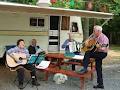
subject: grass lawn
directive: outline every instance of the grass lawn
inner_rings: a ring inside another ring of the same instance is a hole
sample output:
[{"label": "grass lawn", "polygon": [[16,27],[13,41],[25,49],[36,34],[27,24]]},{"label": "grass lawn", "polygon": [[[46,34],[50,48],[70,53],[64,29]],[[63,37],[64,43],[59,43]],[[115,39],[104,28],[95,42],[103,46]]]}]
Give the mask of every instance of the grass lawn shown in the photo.
[{"label": "grass lawn", "polygon": [[110,49],[116,51],[120,51],[120,45],[110,45]]},{"label": "grass lawn", "polygon": [[108,55],[103,62],[105,64],[115,64],[113,63],[118,64],[119,63],[120,65],[120,45],[110,45],[110,49],[109,50]]}]

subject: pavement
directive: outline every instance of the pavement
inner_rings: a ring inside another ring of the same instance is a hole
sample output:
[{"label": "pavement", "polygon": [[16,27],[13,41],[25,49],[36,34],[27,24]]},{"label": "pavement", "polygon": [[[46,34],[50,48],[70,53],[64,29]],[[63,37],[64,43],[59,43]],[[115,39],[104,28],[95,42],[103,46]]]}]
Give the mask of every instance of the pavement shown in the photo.
[{"label": "pavement", "polygon": [[[37,71],[38,81],[39,81],[41,85],[38,87],[32,87],[31,83],[30,83],[23,89],[26,90],[80,90],[80,82],[78,78],[68,77],[68,80],[63,84],[55,84],[55,82],[53,80],[53,75],[50,75],[49,79],[48,81],[44,81],[43,79],[44,77],[44,73],[39,71]],[[103,90],[120,90],[120,65],[118,64],[114,64],[112,65],[103,65],[103,69],[104,83],[105,89]],[[0,68],[0,90],[19,90],[17,86],[17,80],[14,84],[13,80],[14,81],[16,76],[16,72],[8,70],[10,69],[6,67],[1,65]],[[84,82],[86,82],[85,86],[86,84],[85,90],[95,90],[97,89],[93,89],[93,84],[97,83],[96,82],[96,73],[94,76],[94,80],[92,81],[89,79],[88,79]],[[25,74],[25,81],[29,80],[30,76],[30,75],[27,71]],[[102,89],[98,89],[96,90],[100,90]]]}]

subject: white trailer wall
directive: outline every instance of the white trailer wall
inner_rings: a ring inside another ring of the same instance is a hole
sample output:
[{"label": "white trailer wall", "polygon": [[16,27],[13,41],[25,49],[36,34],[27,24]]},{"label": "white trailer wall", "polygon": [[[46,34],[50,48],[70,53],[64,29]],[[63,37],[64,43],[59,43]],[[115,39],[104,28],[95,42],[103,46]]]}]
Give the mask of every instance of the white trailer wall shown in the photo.
[{"label": "white trailer wall", "polygon": [[76,22],[78,26],[78,32],[72,32],[72,38],[76,40],[76,41],[81,43],[83,40],[83,32],[82,28],[81,17],[74,16],[70,16],[70,24],[69,28],[70,26],[69,30],[61,30],[60,33],[60,48],[61,52],[64,52],[64,49],[61,48],[62,45],[67,38],[68,40],[68,34],[71,30],[72,26],[72,22]]},{"label": "white trailer wall", "polygon": [[[26,44],[26,46],[28,46],[31,39],[33,38],[37,39],[38,45],[45,50],[47,50],[48,46],[48,37],[47,33],[48,35],[49,25],[49,17],[47,16],[43,16],[39,14],[35,14],[15,13],[4,12],[0,12],[0,58],[3,55],[4,51],[4,47],[7,45],[15,45],[17,40],[22,38],[23,39],[25,40]],[[30,18],[32,17],[36,17],[41,18],[46,20],[44,20],[45,22],[44,27],[36,27],[30,26]],[[23,33],[19,35],[19,34],[18,33],[21,33],[21,32]],[[30,34],[28,33],[29,31],[30,33]],[[18,32],[17,34],[16,32],[17,32]],[[40,36],[39,34],[40,32]]]}]

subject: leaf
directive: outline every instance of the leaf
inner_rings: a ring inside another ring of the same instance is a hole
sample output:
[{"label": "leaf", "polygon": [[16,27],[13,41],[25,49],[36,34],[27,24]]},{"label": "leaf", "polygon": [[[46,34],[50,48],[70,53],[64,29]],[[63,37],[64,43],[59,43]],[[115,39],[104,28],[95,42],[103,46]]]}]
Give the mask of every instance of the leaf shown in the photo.
[{"label": "leaf", "polygon": [[119,4],[120,4],[120,0],[114,0],[114,2],[118,3]]}]

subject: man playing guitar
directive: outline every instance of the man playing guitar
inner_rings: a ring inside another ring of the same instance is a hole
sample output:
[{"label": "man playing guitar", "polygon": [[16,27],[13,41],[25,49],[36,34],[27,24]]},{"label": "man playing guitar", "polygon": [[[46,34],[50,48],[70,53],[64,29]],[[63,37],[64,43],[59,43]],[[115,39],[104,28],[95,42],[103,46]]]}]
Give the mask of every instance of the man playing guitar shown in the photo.
[{"label": "man playing guitar", "polygon": [[[91,35],[89,39],[93,39],[97,41],[95,42],[97,42],[95,46],[96,48],[96,50],[92,50],[86,51],[84,56],[83,63],[83,67],[80,71],[80,74],[86,73],[87,71],[88,66],[90,58],[95,58],[96,69],[97,75],[97,85],[93,86],[93,88],[99,88],[104,89],[103,81],[102,72],[102,61],[107,55],[109,44],[109,40],[106,35],[102,33],[102,27],[98,25],[94,26],[93,30],[93,34]],[[88,41],[88,39],[85,43],[87,44],[88,43],[89,45]]]},{"label": "man playing guitar", "polygon": [[27,49],[25,48],[25,44],[23,39],[19,39],[17,42],[17,46],[8,50],[7,52],[7,56],[8,55],[14,59],[15,63],[19,64],[17,65],[19,66],[15,66],[20,68],[17,68],[16,72],[17,71],[18,80],[19,84],[19,88],[22,89],[23,89],[23,85],[24,75],[24,68],[26,68],[26,69],[31,71],[32,83],[32,85],[38,86],[41,85],[37,82],[36,75],[35,67],[33,65],[24,63],[25,64],[21,64],[22,62],[23,57],[20,57],[19,60],[16,60],[16,57],[13,55],[16,55],[12,53],[20,54],[24,54],[27,56],[25,56],[28,60],[29,56],[29,53]]}]

